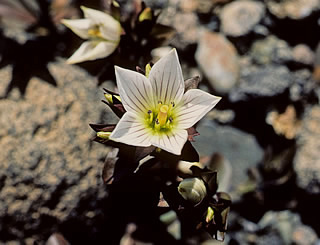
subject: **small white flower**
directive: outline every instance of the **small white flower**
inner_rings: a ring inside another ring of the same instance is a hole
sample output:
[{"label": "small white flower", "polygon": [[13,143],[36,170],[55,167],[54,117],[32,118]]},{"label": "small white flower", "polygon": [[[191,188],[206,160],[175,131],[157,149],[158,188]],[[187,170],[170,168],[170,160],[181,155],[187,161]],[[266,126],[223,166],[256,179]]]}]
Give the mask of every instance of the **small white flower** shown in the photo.
[{"label": "small white flower", "polygon": [[116,49],[120,41],[120,37],[122,30],[120,23],[115,19],[111,16],[103,12],[96,10],[88,8],[82,6],[81,9],[83,10],[85,18],[84,19],[70,20],[65,19],[61,22],[72,30],[76,34],[83,39],[87,39],[71,57],[66,61],[70,64],[107,57]]},{"label": "small white flower", "polygon": [[184,93],[184,81],[176,50],[174,48],[170,53],[159,60],[152,68],[149,74],[148,78],[139,73],[115,66],[117,85],[122,103],[127,112],[123,116],[110,136],[111,140],[131,145],[145,147],[153,145],[174,154],[179,155],[188,137],[187,129],[191,127],[197,122],[218,103],[221,98],[212,95],[198,89],[191,89]]}]

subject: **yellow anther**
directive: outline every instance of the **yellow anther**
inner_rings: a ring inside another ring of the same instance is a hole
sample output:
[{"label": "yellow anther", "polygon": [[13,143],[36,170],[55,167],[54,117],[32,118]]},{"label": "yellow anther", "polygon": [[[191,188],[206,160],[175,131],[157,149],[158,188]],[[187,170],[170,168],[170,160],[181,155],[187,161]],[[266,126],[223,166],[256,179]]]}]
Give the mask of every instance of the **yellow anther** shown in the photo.
[{"label": "yellow anther", "polygon": [[170,106],[165,105],[161,105],[157,118],[159,122],[160,126],[162,126],[166,124],[167,120],[168,113],[169,107]]}]

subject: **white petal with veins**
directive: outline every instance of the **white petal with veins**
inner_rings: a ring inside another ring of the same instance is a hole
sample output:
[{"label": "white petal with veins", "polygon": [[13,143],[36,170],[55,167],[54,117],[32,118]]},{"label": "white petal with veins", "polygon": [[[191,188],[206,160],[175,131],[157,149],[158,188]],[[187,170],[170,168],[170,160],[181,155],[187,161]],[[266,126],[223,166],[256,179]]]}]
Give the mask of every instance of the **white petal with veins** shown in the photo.
[{"label": "white petal with veins", "polygon": [[191,89],[186,92],[183,96],[182,103],[184,104],[179,105],[178,112],[176,116],[178,120],[178,127],[185,129],[192,127],[196,123],[208,112],[220,101],[221,97],[214,96],[208,93],[198,89]]},{"label": "white petal with veins", "polygon": [[130,112],[126,112],[118,123],[116,127],[113,131],[109,138],[114,141],[124,143],[129,145],[140,146],[144,147],[151,146],[150,140],[152,136],[143,123],[137,119],[135,114]]},{"label": "white petal with veins", "polygon": [[169,134],[165,134],[155,135],[151,138],[152,142],[151,144],[164,150],[174,154],[176,155],[180,155],[183,147],[187,140],[188,136],[188,135],[187,131],[183,129],[176,129],[175,131]]},{"label": "white petal with veins", "polygon": [[178,105],[183,95],[184,91],[184,81],[176,50],[177,49],[173,49],[169,54],[165,56],[155,63],[150,72],[149,77],[153,90],[153,92],[158,101],[160,101],[164,104],[169,104],[173,102]]},{"label": "white petal with veins", "polygon": [[146,115],[148,111],[154,107],[153,102],[151,85],[148,80],[145,76],[139,73],[129,70],[115,66],[115,71],[118,89],[119,91],[120,97],[124,106],[127,111],[141,114],[142,115]]}]

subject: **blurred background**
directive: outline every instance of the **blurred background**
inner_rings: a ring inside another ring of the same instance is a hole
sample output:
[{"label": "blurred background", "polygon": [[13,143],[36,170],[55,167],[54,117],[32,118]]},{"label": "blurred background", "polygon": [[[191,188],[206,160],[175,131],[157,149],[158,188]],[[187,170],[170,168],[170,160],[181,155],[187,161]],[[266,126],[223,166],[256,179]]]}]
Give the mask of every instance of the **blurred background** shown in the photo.
[{"label": "blurred background", "polygon": [[[185,79],[199,74],[201,78],[200,88],[222,98],[218,105],[196,126],[200,134],[193,144],[199,152],[203,163],[213,155],[218,159],[219,190],[229,192],[233,200],[224,244],[296,244],[307,245],[320,244],[319,208],[320,204],[320,105],[320,0],[149,0],[144,3],[158,14],[157,23],[174,28],[175,32],[158,48],[150,46],[126,53],[126,64],[115,54],[108,58],[70,66],[64,62],[80,46],[82,40],[61,24],[61,19],[82,18],[81,5],[110,12],[108,0],[0,0],[0,244],[43,244],[53,232],[60,232],[73,244],[83,244],[98,231],[103,220],[105,202],[107,195],[101,176],[104,159],[110,149],[90,140],[95,136],[88,123],[116,123],[116,117],[100,100],[104,98],[102,88],[115,89],[113,65],[118,64],[130,68],[139,65],[143,67],[151,58],[154,62],[173,48],[177,48]],[[129,18],[139,11],[140,1],[119,1],[121,9],[121,19]],[[223,244],[212,239],[202,244]],[[147,51],[149,56],[139,57]]]}]

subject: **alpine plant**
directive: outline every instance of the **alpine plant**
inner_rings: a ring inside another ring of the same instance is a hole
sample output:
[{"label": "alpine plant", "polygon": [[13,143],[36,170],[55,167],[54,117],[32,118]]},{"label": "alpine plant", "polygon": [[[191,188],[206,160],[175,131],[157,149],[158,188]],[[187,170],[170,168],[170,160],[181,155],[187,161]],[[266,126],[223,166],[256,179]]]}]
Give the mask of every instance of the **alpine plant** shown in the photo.
[{"label": "alpine plant", "polygon": [[219,102],[220,98],[198,89],[191,89],[186,92],[181,68],[176,50],[174,49],[157,62],[145,76],[137,72],[115,66],[116,80],[121,100],[126,111],[111,134],[109,139],[114,141],[136,146],[147,147],[152,145],[174,154],[180,155],[182,149],[188,138],[188,134],[187,129],[191,127],[196,123]]}]

